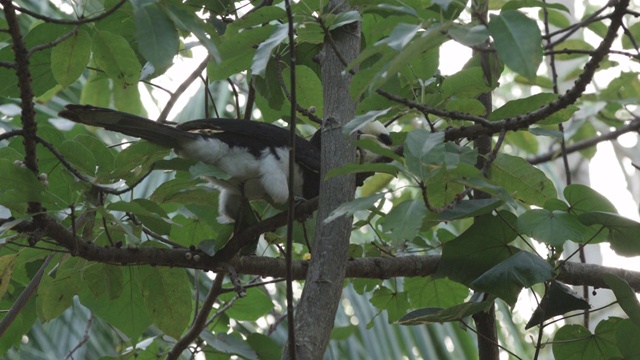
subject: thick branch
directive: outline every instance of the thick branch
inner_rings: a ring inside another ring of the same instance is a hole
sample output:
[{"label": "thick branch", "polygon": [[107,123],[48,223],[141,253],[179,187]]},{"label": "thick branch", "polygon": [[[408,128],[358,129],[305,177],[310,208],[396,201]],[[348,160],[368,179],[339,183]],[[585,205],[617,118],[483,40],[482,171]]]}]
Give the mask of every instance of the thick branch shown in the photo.
[{"label": "thick branch", "polygon": [[[44,236],[49,237],[71,250],[72,254],[91,261],[127,266],[134,265],[151,265],[198,269],[217,272],[225,271],[224,262],[216,262],[213,257],[195,251],[198,256],[194,256],[194,252],[184,249],[165,249],[152,247],[130,248],[102,247],[73,236],[66,228],[51,219],[46,219]],[[345,277],[385,279],[396,277],[421,277],[434,275],[441,256],[433,256],[416,256],[376,257],[347,260]],[[589,264],[566,262],[559,269],[557,280],[572,285],[585,285],[597,288],[608,288],[602,278],[605,273],[613,274],[626,280],[636,292],[640,292],[640,272]],[[238,273],[268,277],[284,277],[286,273],[285,261],[281,259],[253,256],[246,256],[227,261]],[[293,278],[297,280],[305,279],[309,261],[295,260],[292,267]],[[19,231],[30,231],[34,229],[30,224],[24,223],[13,228]]]}]

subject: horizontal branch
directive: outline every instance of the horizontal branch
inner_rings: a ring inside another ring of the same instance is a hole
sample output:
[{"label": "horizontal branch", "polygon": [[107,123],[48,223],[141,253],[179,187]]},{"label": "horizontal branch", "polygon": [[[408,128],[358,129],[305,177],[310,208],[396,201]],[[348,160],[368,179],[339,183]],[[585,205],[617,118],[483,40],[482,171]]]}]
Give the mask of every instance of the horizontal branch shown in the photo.
[{"label": "horizontal branch", "polygon": [[[70,250],[71,254],[88,260],[115,265],[150,265],[198,269],[215,272],[226,271],[227,264],[232,266],[238,273],[268,277],[284,277],[286,273],[286,264],[284,259],[254,256],[247,256],[220,260],[196,250],[147,247],[129,248],[103,247],[82,240],[52,218],[47,218],[37,223],[23,223],[16,226],[15,230],[28,232],[38,228],[44,229],[44,234]],[[422,277],[435,274],[441,257],[432,254],[431,256],[409,256],[360,258],[347,261],[346,277],[358,278],[386,279],[396,277]],[[609,288],[603,280],[603,274],[613,274],[625,279],[636,292],[640,292],[640,272],[589,264],[566,262],[559,269],[557,279],[567,284],[581,286],[591,286],[595,288]],[[292,265],[293,278],[297,280],[305,279],[309,262],[305,260],[295,260]]]},{"label": "horizontal branch", "polygon": [[[640,118],[638,118],[625,125],[620,127],[615,130],[602,135],[580,141],[566,147],[565,152],[567,154],[586,149],[594,146],[601,142],[617,139],[617,138],[626,133],[640,130]],[[556,150],[527,159],[529,163],[534,165],[549,161],[560,155],[562,150],[558,149]]]}]

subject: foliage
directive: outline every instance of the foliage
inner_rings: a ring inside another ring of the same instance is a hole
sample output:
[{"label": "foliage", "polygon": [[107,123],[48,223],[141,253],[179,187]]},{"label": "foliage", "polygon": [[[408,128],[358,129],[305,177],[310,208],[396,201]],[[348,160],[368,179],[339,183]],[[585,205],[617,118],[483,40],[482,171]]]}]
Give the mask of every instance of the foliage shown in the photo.
[{"label": "foliage", "polygon": [[[327,355],[368,357],[375,348],[343,346],[371,337],[371,331],[390,331],[397,356],[469,358],[472,336],[447,322],[472,328],[469,317],[498,305],[504,329],[516,329],[496,339],[505,350],[520,358],[538,357],[547,340],[558,360],[584,354],[597,358],[638,357],[633,335],[638,332],[640,275],[600,267],[595,275],[583,267],[571,273],[564,262],[576,255],[562,250],[569,242],[583,248],[606,242],[619,256],[640,256],[639,223],[620,215],[609,200],[586,185],[559,180],[563,175],[541,164],[576,153],[590,159],[594,145],[640,129],[640,120],[634,112],[639,96],[638,72],[624,63],[638,59],[638,27],[625,0],[590,9],[583,21],[567,21],[572,14],[565,6],[541,1],[498,2],[487,18],[478,17],[485,2],[409,0],[348,1],[353,10],[337,11],[319,0],[291,3],[295,30],[295,56],[289,52],[289,20],[283,1],[252,8],[239,1],[161,0],[66,2],[60,7],[50,2],[0,0],[0,111],[3,115],[0,155],[0,206],[2,217],[0,248],[0,301],[4,314],[0,352],[11,358],[42,352],[64,324],[86,335],[60,344],[55,356],[130,358],[184,357],[199,353],[208,358],[272,359],[282,355],[286,337],[279,323],[285,312],[282,262],[276,259],[285,240],[281,210],[259,201],[251,204],[260,222],[244,230],[217,223],[217,195],[200,176],[225,177],[218,170],[177,158],[167,150],[145,142],[121,145],[121,136],[64,121],[55,116],[65,103],[85,103],[143,115],[157,103],[166,103],[159,117],[164,121],[185,88],[198,77],[205,82],[175,118],[251,117],[258,121],[291,123],[291,80],[295,74],[300,135],[309,136],[327,115],[322,95],[336,85],[322,82],[322,59],[334,44],[332,35],[344,28],[358,29],[362,45],[360,55],[340,71],[352,75],[348,91],[357,102],[356,117],[343,128],[346,137],[372,121],[382,121],[392,130],[393,148],[358,140],[373,161],[330,170],[328,177],[354,173],[370,175],[354,201],[344,203],[325,219],[310,218],[295,225],[294,268],[301,270],[313,250],[313,227],[330,226],[338,218],[354,216],[349,256],[357,269],[348,268],[345,302],[358,303],[340,308]],[[609,318],[590,328],[575,324],[550,327],[558,317],[590,305],[562,283],[611,288],[629,319]],[[535,355],[523,344],[528,333],[511,312],[525,293],[542,299],[528,310],[528,325],[539,329]],[[453,42],[475,50],[461,70],[451,74],[441,73],[444,45]],[[253,237],[264,234],[256,256],[221,258],[229,241]],[[541,68],[547,60],[576,59],[563,80],[576,82],[562,95],[555,86],[559,79]],[[168,100],[155,87],[192,55],[201,62],[177,75],[183,83],[172,87]],[[622,74],[597,91],[585,91],[597,71],[614,69]],[[593,45],[567,36],[586,28],[598,38]],[[380,264],[387,256],[399,259],[405,273],[396,273]],[[307,203],[296,210],[310,216],[315,207]],[[429,268],[430,255],[439,255],[437,267]],[[612,44],[615,36],[625,33],[620,45]],[[408,331],[402,325],[430,325]],[[485,99],[491,92],[498,100],[491,104]],[[549,36],[548,24],[561,28]],[[21,344],[25,334],[35,342]],[[219,274],[210,279],[207,269]],[[198,325],[198,314],[207,317]]]}]

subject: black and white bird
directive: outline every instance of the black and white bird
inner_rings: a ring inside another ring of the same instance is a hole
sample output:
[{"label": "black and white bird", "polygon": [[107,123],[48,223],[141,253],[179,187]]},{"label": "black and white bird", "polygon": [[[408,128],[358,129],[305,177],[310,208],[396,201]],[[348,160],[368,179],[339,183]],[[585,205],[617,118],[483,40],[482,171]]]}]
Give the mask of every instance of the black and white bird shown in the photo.
[{"label": "black and white bird", "polygon": [[[218,168],[229,176],[226,180],[210,177],[206,179],[220,191],[218,221],[222,223],[233,223],[237,217],[244,197],[249,200],[263,199],[274,205],[284,204],[288,200],[289,154],[289,130],[273,125],[261,122],[219,118],[194,120],[171,126],[130,114],[109,109],[85,105],[68,105],[58,115],[75,122],[98,127],[143,139],[164,147],[173,148],[176,154],[184,158],[193,159]],[[297,198],[310,199],[318,196],[320,180],[320,161],[319,136],[312,142],[298,136],[295,143],[296,148],[294,193]],[[365,126],[362,130],[385,144],[390,144],[389,132],[379,123]]]},{"label": "black and white bird", "polygon": [[[175,127],[123,112],[86,105],[68,105],[58,115],[72,121],[98,127],[143,139],[164,147],[173,148],[176,154],[182,157],[197,160],[220,169],[230,177],[226,180],[206,177],[220,192],[218,222],[229,223],[235,220],[244,197],[250,200],[263,199],[273,204],[283,204],[288,200],[289,150],[288,141],[290,133],[286,129],[262,122],[220,118],[195,120],[179,124]],[[319,188],[320,153],[319,149],[300,136],[296,138],[296,153],[294,195],[304,199],[310,199],[318,196]]]}]

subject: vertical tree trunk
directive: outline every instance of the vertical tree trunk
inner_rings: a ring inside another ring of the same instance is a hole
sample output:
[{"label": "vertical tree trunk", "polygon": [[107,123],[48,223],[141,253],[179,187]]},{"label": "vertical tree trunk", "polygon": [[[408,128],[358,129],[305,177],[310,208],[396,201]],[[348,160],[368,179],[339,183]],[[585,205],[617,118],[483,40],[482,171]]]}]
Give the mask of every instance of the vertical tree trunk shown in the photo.
[{"label": "vertical tree trunk", "polygon": [[[316,232],[312,252],[312,256],[301,299],[296,310],[296,351],[298,359],[322,359],[329,341],[334,322],[336,312],[342,292],[352,221],[352,217],[342,217],[326,225],[322,222],[339,205],[353,199],[355,188],[355,179],[353,175],[334,177],[321,183]],[[348,91],[351,75],[344,71],[344,66],[338,57],[326,39],[321,64],[321,77],[323,89],[325,123],[322,130],[322,164],[321,173],[322,179],[329,170],[354,162],[356,152],[353,142],[342,134],[342,126],[354,117],[356,105]],[[333,31],[331,35],[336,49],[347,62],[352,61],[358,55],[360,47],[360,24],[349,24]],[[329,12],[345,11],[345,6],[337,7],[345,2],[332,0],[329,6]],[[283,356],[288,359],[289,354],[287,349]]]}]

